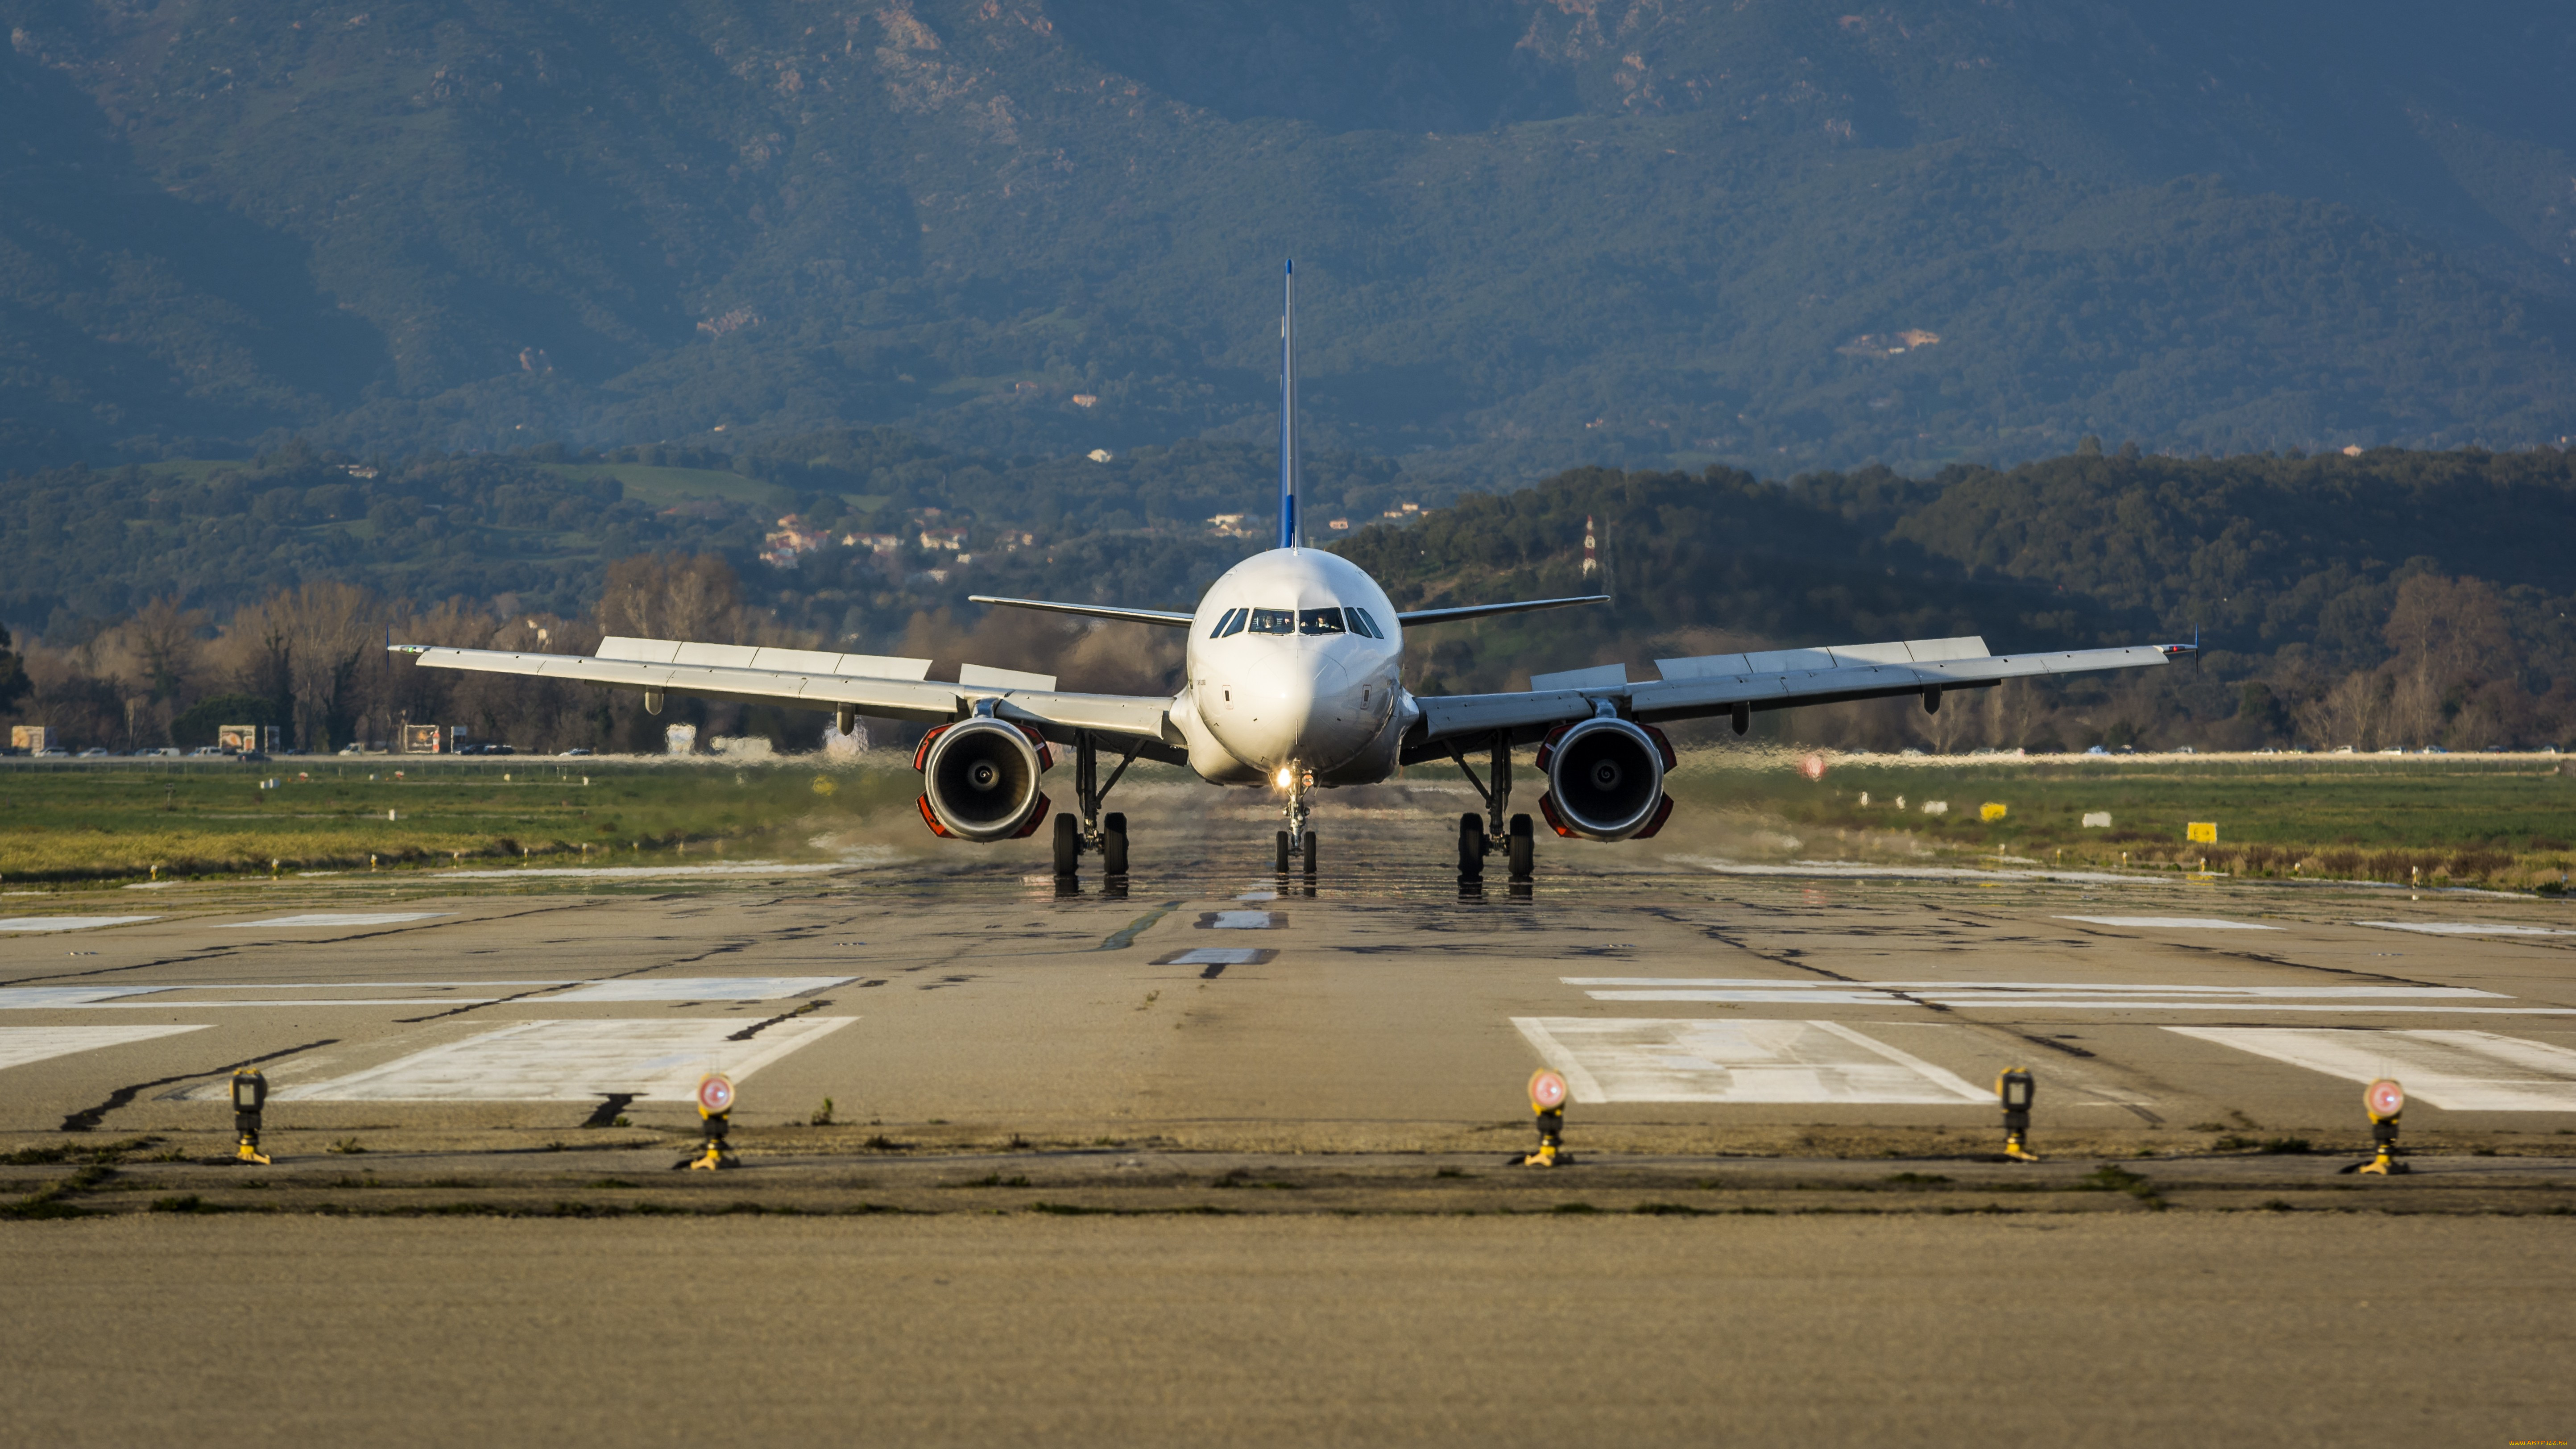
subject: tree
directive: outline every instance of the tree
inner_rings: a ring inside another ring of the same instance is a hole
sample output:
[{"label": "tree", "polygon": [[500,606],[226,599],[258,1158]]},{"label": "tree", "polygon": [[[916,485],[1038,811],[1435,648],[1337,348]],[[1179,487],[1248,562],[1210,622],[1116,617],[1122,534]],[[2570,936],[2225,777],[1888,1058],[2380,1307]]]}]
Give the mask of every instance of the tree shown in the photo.
[{"label": "tree", "polygon": [[0,710],[7,710],[29,691],[31,686],[19,655],[10,648],[12,641],[11,635],[5,627],[0,627]]}]

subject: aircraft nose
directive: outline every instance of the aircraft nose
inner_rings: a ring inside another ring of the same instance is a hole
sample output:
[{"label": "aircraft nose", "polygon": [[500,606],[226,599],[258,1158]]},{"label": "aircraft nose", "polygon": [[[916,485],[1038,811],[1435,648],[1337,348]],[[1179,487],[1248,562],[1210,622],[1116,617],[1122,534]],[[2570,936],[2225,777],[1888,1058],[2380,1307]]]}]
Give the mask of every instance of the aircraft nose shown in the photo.
[{"label": "aircraft nose", "polygon": [[1219,738],[1238,758],[1269,771],[1311,752],[1318,728],[1329,721],[1344,685],[1340,663],[1309,658],[1280,660],[1280,666],[1233,688],[1233,708],[1219,710],[1211,720]]}]

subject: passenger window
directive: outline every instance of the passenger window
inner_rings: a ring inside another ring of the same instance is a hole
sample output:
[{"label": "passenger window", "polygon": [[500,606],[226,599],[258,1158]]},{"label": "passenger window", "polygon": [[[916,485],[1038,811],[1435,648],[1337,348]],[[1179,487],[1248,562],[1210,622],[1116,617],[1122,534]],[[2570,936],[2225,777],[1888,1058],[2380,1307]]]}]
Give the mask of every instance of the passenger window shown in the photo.
[{"label": "passenger window", "polygon": [[1225,637],[1239,629],[1241,621],[1240,617],[1245,611],[1238,608],[1227,610],[1211,630],[1209,637],[1213,639]]},{"label": "passenger window", "polygon": [[1346,632],[1341,609],[1334,607],[1301,610],[1298,616],[1300,633],[1307,636],[1336,635]]},{"label": "passenger window", "polygon": [[1257,634],[1291,635],[1296,632],[1296,614],[1294,610],[1257,608],[1250,611],[1250,631]]},{"label": "passenger window", "polygon": [[1371,639],[1383,639],[1384,637],[1373,618],[1363,609],[1354,606],[1345,608],[1344,613],[1353,631]]}]

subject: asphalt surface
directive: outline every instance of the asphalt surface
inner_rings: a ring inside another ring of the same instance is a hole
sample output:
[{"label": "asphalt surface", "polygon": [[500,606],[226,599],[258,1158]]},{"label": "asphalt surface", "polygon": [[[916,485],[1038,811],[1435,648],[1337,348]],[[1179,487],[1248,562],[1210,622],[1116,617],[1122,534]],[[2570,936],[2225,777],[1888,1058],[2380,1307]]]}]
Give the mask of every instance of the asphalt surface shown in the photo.
[{"label": "asphalt surface", "polygon": [[[0,896],[0,1140],[15,1420],[34,1441],[502,1436],[626,1443],[734,1430],[768,1439],[1557,1442],[2507,1442],[2576,1438],[2566,1381],[2576,1161],[2576,910],[2528,897],[1758,859],[1706,828],[1604,849],[1547,841],[1535,884],[1461,886],[1446,856],[1463,794],[1420,788],[1335,797],[1314,882],[1268,871],[1267,816],[1242,796],[1139,792],[1135,876],[1059,886],[1030,845],[985,850],[891,837],[823,870],[737,861],[687,873],[405,872]],[[689,1093],[705,1070],[734,1074],[740,1172],[671,1173],[696,1137]],[[1533,1137],[1524,1083],[1543,1064],[1573,1081],[1568,1169],[1503,1168]],[[2410,1176],[2362,1179],[2365,1082],[2402,1080]],[[226,1073],[247,1062],[267,1073],[266,1168],[231,1167]],[[2002,1163],[1993,1081],[2015,1065],[2037,1075],[2036,1164]]]},{"label": "asphalt surface", "polygon": [[2576,1439],[2565,1219],[2255,1217],[1259,1220],[1010,1218],[702,1219],[604,1223],[142,1218],[20,1225],[0,1238],[13,1307],[0,1326],[11,1369],[11,1437],[30,1444],[289,1443],[1435,1444],[2502,1445]]}]

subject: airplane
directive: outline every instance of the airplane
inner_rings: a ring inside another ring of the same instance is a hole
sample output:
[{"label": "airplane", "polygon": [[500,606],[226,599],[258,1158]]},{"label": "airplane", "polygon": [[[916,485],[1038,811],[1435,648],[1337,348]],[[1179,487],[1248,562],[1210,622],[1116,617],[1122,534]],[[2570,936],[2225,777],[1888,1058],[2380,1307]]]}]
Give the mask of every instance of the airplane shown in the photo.
[{"label": "airplane", "polygon": [[[1756,711],[1914,694],[1931,713],[1951,690],[1992,687],[2007,679],[2156,666],[2197,653],[2198,642],[1994,656],[1980,637],[1912,640],[1658,660],[1656,679],[1630,681],[1625,664],[1534,674],[1526,691],[1418,696],[1401,684],[1406,630],[1507,613],[1608,603],[1603,594],[1402,611],[1360,566],[1304,544],[1299,508],[1294,260],[1283,273],[1277,545],[1228,569],[1189,612],[970,595],[977,603],[1189,631],[1184,682],[1169,697],[1060,692],[1053,676],[963,664],[954,683],[927,679],[931,660],[612,636],[590,657],[413,645],[391,645],[423,666],[530,675],[640,691],[651,714],[673,693],[833,711],[844,735],[860,715],[932,723],[914,752],[920,818],[934,836],[977,843],[1027,838],[1046,824],[1052,803],[1042,786],[1061,745],[1073,751],[1073,810],[1052,816],[1055,875],[1075,878],[1082,855],[1097,854],[1105,876],[1123,881],[1130,866],[1126,817],[1102,804],[1137,758],[1180,764],[1217,786],[1267,786],[1281,796],[1283,822],[1274,839],[1276,870],[1316,874],[1320,847],[1311,825],[1315,790],[1382,782],[1406,765],[1450,759],[1486,804],[1458,821],[1458,873],[1481,879],[1486,858],[1499,849],[1515,883],[1533,878],[1537,828],[1528,813],[1512,813],[1514,748],[1534,744],[1540,815],[1558,838],[1610,841],[1654,836],[1674,809],[1663,783],[1676,758],[1660,722],[1727,716],[1740,736]],[[1484,779],[1469,762],[1470,753],[1487,756]],[[1114,751],[1116,767],[1101,780],[1101,759]]]}]

